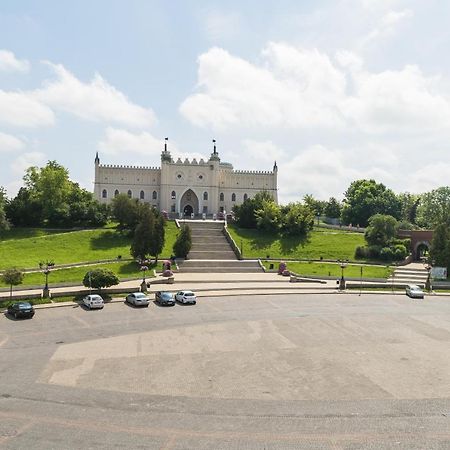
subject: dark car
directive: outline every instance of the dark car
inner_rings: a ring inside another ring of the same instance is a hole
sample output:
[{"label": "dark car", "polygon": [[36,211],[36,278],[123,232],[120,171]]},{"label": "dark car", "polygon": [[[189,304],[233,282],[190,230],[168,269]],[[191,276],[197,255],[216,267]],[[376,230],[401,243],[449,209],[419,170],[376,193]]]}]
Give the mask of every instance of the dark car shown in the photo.
[{"label": "dark car", "polygon": [[173,294],[169,292],[161,291],[157,291],[155,294],[155,299],[158,304],[162,306],[171,306],[175,305],[175,300]]},{"label": "dark car", "polygon": [[31,318],[34,316],[35,312],[33,307],[30,303],[26,302],[20,302],[10,305],[7,309],[7,311],[9,315],[14,316],[14,318]]}]

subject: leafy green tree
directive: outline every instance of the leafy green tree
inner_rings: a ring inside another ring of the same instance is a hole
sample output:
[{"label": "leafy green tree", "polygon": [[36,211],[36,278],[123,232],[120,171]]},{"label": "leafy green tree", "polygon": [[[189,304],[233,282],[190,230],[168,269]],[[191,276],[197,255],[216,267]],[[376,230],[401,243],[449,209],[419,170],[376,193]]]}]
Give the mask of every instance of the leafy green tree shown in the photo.
[{"label": "leafy green tree", "polygon": [[402,222],[411,224],[415,224],[416,222],[417,209],[420,202],[421,195],[416,194],[412,194],[408,192],[403,193],[399,193],[397,197],[400,203],[401,214],[400,218]]},{"label": "leafy green tree", "polygon": [[339,218],[341,215],[342,206],[341,206],[340,202],[338,202],[336,198],[332,197],[330,197],[330,199],[326,203],[323,211],[324,215],[330,218]]},{"label": "leafy green tree", "polygon": [[389,246],[392,241],[395,237],[397,232],[398,222],[394,217],[388,215],[376,214],[369,219],[369,223],[366,229],[365,234],[365,238],[368,244],[374,246],[378,246],[385,247]]},{"label": "leafy green tree", "polygon": [[9,221],[7,220],[5,211],[6,201],[7,203],[6,193],[3,187],[0,187],[0,233],[3,231],[7,231],[10,227]]},{"label": "leafy green tree", "polygon": [[188,225],[183,225],[180,230],[178,234],[175,242],[173,248],[174,255],[179,258],[186,258],[191,248],[192,244],[191,230]]},{"label": "leafy green tree", "polygon": [[101,290],[100,289],[116,285],[120,282],[118,278],[111,270],[107,269],[100,269],[95,269],[86,273],[83,279],[83,286]]},{"label": "leafy green tree", "polygon": [[151,248],[150,250],[150,254],[155,256],[156,262],[158,261],[158,258],[162,251],[164,247],[165,239],[165,222],[164,218],[161,213],[160,213],[154,209],[153,210],[155,216],[154,219],[154,229]]},{"label": "leafy green tree", "polygon": [[131,253],[134,258],[145,259],[152,254],[152,243],[154,238],[155,222],[155,218],[153,213],[148,206],[140,217],[140,221],[136,227],[134,234],[133,239],[131,246]]},{"label": "leafy green tree", "polygon": [[377,183],[373,180],[368,180],[363,179],[352,182],[345,193],[345,197],[341,217],[343,223],[364,226],[366,226],[370,217],[376,214],[381,214],[390,215],[397,219],[401,217],[401,206],[397,197],[393,191],[387,188],[382,183]]},{"label": "leafy green tree", "polygon": [[447,267],[448,271],[450,268],[450,227],[448,223],[441,223],[434,228],[433,234],[433,238],[431,243],[430,254],[431,259],[435,261],[435,265],[443,267]]},{"label": "leafy green tree", "polygon": [[134,230],[134,229],[139,221],[139,215],[143,213],[139,208],[137,200],[129,198],[126,194],[118,194],[112,201],[112,214],[115,219],[119,222],[119,229],[125,229]]},{"label": "leafy green tree", "polygon": [[16,286],[22,284],[24,276],[22,272],[16,269],[8,269],[3,272],[2,277],[2,281],[6,284],[10,286],[10,300],[12,297],[13,286]]},{"label": "leafy green tree", "polygon": [[278,230],[280,226],[281,220],[280,209],[276,203],[272,199],[268,200],[264,199],[261,204],[261,208],[255,211],[255,215],[257,224],[257,228],[265,231],[272,232]]},{"label": "leafy green tree", "polygon": [[420,200],[417,210],[417,222],[420,226],[432,228],[443,223],[450,223],[450,187],[446,186],[447,187],[440,187],[428,193],[422,194]]},{"label": "leafy green tree", "polygon": [[309,232],[313,229],[314,221],[314,213],[308,205],[303,205],[300,203],[291,203],[284,208],[283,221],[282,230],[286,235],[297,236],[307,236]]},{"label": "leafy green tree", "polygon": [[42,210],[42,206],[39,200],[32,194],[30,190],[24,187],[21,187],[16,197],[8,202],[5,207],[5,210],[7,217],[14,226],[38,226],[42,225],[43,217]]},{"label": "leafy green tree", "polygon": [[319,200],[315,199],[311,194],[306,194],[303,198],[303,200],[304,204],[308,206],[315,216],[319,216],[323,214],[326,204],[326,202]]},{"label": "leafy green tree", "polygon": [[235,217],[236,223],[239,227],[244,228],[256,228],[257,226],[256,211],[262,208],[263,204],[263,201],[273,201],[273,197],[269,192],[265,191],[261,191],[256,194],[253,198],[248,198],[240,205],[234,205],[233,210]]}]

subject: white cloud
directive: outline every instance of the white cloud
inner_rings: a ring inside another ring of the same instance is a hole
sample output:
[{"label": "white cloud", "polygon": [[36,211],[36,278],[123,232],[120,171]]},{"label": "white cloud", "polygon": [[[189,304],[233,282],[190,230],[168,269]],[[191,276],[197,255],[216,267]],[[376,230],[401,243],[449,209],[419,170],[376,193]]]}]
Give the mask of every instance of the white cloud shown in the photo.
[{"label": "white cloud", "polygon": [[21,150],[24,146],[24,143],[19,139],[14,136],[0,132],[0,153],[5,152]]},{"label": "white cloud", "polygon": [[340,127],[343,123],[336,106],[345,94],[345,76],[333,66],[328,56],[316,50],[307,50],[283,44],[270,43],[261,54],[265,61],[259,66],[231,55],[223,49],[214,48],[199,57],[198,85],[201,92],[190,96],[180,105],[180,112],[195,125],[221,130],[237,126],[253,127],[258,126],[281,127],[315,126]]},{"label": "white cloud", "polygon": [[234,39],[242,26],[242,16],[236,12],[226,12],[215,10],[207,13],[206,17],[204,19],[204,26],[207,37],[213,41]]},{"label": "white cloud", "polygon": [[162,140],[156,138],[147,132],[142,132],[138,134],[132,133],[126,130],[108,127],[105,132],[105,138],[99,143],[98,147],[103,153],[111,155],[117,155],[131,153],[150,156],[150,155],[161,152],[163,147]]},{"label": "white cloud", "polygon": [[248,161],[249,165],[252,169],[263,170],[270,170],[275,160],[279,161],[287,156],[285,151],[269,140],[265,141],[260,141],[249,139],[245,139],[241,143],[242,147],[240,152],[234,154],[235,160],[238,161],[244,158]]},{"label": "white cloud", "polygon": [[149,108],[144,108],[131,102],[124,94],[111,85],[97,73],[89,83],[83,83],[61,65],[49,64],[54,70],[57,76],[57,80],[49,82],[41,89],[35,91],[36,98],[40,101],[55,109],[71,113],[83,119],[98,122],[110,122],[133,127],[143,128],[153,125],[156,119],[153,111]]},{"label": "white cloud", "polygon": [[11,168],[13,173],[17,175],[24,175],[26,169],[32,166],[39,166],[45,163],[46,157],[45,153],[39,152],[28,152],[21,155],[14,160],[11,164]]},{"label": "white cloud", "polygon": [[29,61],[25,60],[20,60],[16,58],[13,52],[6,50],[0,50],[0,71],[11,72],[28,72],[30,67]]},{"label": "white cloud", "polygon": [[51,109],[34,98],[33,93],[20,91],[16,92],[8,92],[0,90],[0,123],[16,126],[33,128],[43,126],[53,125],[55,121],[54,113]]}]

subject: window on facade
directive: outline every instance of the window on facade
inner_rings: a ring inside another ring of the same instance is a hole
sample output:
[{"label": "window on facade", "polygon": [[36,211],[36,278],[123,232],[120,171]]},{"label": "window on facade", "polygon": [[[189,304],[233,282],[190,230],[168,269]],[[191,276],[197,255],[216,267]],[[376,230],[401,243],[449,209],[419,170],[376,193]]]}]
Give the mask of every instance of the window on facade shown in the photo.
[{"label": "window on facade", "polygon": [[234,193],[232,193],[231,199],[234,203],[236,200],[236,194]]},{"label": "window on facade", "polygon": [[245,193],[243,197],[243,199],[245,202],[248,198],[248,195]]},{"label": "window on facade", "polygon": [[119,194],[119,192],[116,188],[114,195],[116,198]]},{"label": "window on facade", "polygon": [[208,200],[208,194],[209,193],[205,192],[203,194],[203,200],[206,201]]},{"label": "window on facade", "polygon": [[155,191],[153,191],[152,195],[152,199],[156,200],[157,198],[157,192]]},{"label": "window on facade", "polygon": [[223,213],[224,212],[224,208],[222,205],[220,208],[220,212]]},{"label": "window on facade", "polygon": [[220,201],[224,201],[224,193],[220,193]]},{"label": "window on facade", "polygon": [[203,206],[203,213],[207,214],[208,210],[207,206]]},{"label": "window on facade", "polygon": [[107,192],[105,188],[102,192],[102,198],[107,198]]},{"label": "window on facade", "polygon": [[130,190],[128,190],[127,194],[129,198],[132,198],[132,191]]},{"label": "window on facade", "polygon": [[175,204],[172,204],[171,207],[171,212],[173,212],[174,214],[175,210]]},{"label": "window on facade", "polygon": [[171,195],[171,199],[176,199],[176,195],[175,191],[172,191]]},{"label": "window on facade", "polygon": [[143,200],[145,195],[144,192],[145,191],[140,191],[140,199],[142,199]]}]

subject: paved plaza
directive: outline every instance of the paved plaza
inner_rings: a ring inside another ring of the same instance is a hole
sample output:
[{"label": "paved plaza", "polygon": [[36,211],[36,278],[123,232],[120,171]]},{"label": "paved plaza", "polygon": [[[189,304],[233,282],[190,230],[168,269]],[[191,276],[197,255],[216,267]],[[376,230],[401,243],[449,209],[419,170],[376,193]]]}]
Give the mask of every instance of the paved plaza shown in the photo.
[{"label": "paved plaza", "polygon": [[363,448],[442,449],[450,447],[450,297],[432,296],[423,301],[410,299],[403,295],[312,294],[260,295],[254,292],[249,296],[204,297],[194,306],[134,308],[122,303],[107,304],[102,311],[89,311],[77,306],[39,309],[34,319],[17,321],[0,316],[0,447],[14,449],[144,448],[149,449],[355,449]]}]

